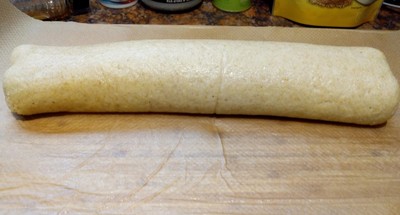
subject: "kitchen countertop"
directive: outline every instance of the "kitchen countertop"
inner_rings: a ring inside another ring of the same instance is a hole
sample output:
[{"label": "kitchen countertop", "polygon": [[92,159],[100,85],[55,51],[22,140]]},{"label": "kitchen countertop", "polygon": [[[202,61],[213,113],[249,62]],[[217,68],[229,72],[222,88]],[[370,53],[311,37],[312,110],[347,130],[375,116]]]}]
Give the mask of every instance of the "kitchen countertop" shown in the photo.
[{"label": "kitchen countertop", "polygon": [[[123,9],[111,9],[103,6],[96,0],[90,0],[91,11],[87,14],[75,15],[69,17],[67,21],[71,21],[83,23],[98,23],[121,24],[161,24],[184,25],[206,25],[245,26],[273,26],[296,27],[305,27],[305,26],[280,17],[271,16],[271,1],[259,0],[252,0],[252,6],[249,10],[239,13],[230,13],[219,10],[213,6],[211,0],[204,0],[200,7],[188,12],[177,14],[169,14],[156,12],[146,7],[140,2],[131,7]],[[396,30],[400,30],[400,13],[397,11],[386,6],[382,6],[381,10],[375,21],[366,23],[359,26],[355,29]]]}]

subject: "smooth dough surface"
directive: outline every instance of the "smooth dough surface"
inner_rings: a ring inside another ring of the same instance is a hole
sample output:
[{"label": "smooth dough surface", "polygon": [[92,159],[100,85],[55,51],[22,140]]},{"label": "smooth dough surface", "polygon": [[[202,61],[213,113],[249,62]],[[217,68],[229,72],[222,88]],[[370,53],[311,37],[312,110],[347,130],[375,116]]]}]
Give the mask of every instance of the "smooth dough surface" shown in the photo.
[{"label": "smooth dough surface", "polygon": [[62,47],[23,45],[15,48],[11,58],[13,65],[5,72],[3,85],[7,103],[12,112],[23,115],[53,112],[174,112],[212,114],[271,115],[373,125],[387,121],[396,111],[400,98],[399,86],[383,54],[376,49],[365,47],[345,47],[290,43],[258,41],[196,40],[141,40],[84,46]]}]

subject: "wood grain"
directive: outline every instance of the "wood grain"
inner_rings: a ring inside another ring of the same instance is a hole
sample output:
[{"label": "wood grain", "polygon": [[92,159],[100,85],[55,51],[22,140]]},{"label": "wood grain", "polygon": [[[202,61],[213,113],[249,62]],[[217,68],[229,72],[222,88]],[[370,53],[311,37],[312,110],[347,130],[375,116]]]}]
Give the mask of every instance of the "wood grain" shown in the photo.
[{"label": "wood grain", "polygon": [[133,214],[169,212],[173,214],[211,213],[242,214],[254,213],[279,214],[297,213],[310,214],[398,214],[400,198],[400,139],[398,123],[389,122],[385,125],[377,127],[366,127],[269,117],[226,117],[187,115],[142,114],[110,115],[94,114],[90,115],[50,115],[18,120],[19,126],[27,132],[16,135],[6,135],[7,144],[1,144],[1,202],[8,203],[8,209],[20,213],[45,213],[49,212],[70,213],[100,213]]}]

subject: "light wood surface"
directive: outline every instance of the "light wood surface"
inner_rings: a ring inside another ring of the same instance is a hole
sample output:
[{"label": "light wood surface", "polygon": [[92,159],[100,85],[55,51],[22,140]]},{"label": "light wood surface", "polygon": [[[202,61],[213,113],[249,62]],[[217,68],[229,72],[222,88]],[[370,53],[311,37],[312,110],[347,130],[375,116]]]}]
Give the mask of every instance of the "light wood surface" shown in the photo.
[{"label": "light wood surface", "polygon": [[6,135],[1,146],[1,155],[2,188],[0,193],[1,205],[18,212],[53,213],[118,213],[135,214],[169,212],[173,214],[211,213],[242,214],[256,213],[277,214],[397,214],[400,209],[400,172],[399,127],[392,121],[381,127],[363,127],[270,117],[260,118],[147,114],[108,115],[100,114],[86,115],[70,115],[44,116],[20,120],[18,126],[25,132],[17,131],[15,135]]}]

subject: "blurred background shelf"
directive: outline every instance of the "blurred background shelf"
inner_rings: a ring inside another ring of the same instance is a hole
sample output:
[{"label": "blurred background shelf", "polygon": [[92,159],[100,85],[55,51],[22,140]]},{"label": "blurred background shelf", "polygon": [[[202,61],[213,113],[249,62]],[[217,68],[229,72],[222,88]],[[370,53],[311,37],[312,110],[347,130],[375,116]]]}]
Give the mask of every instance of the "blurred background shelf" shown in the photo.
[{"label": "blurred background shelf", "polygon": [[[141,2],[131,7],[123,9],[111,9],[103,6],[96,0],[90,0],[91,11],[89,13],[70,17],[67,21],[72,21],[84,23],[99,23],[122,24],[161,24],[184,25],[216,25],[239,26],[274,26],[297,27],[303,27],[303,25],[293,22],[283,18],[271,16],[271,5],[270,1],[262,0],[252,0],[252,7],[246,11],[238,13],[234,13],[224,12],[219,10],[213,6],[211,0],[204,0],[200,7],[188,12],[177,14],[169,14],[157,12],[145,7]],[[357,27],[357,29],[397,30],[400,30],[400,13],[393,9],[383,5],[379,14],[375,21],[367,23]]]},{"label": "blurred background shelf", "polygon": [[[157,12],[147,7],[140,1],[136,4],[130,7],[122,9],[114,9],[108,8],[100,4],[98,0],[90,0],[90,12],[78,15],[71,15],[70,17],[61,19],[64,21],[72,21],[82,23],[97,23],[120,24],[141,24],[198,25],[235,26],[273,26],[296,27],[308,27],[297,23],[293,22],[284,18],[272,16],[271,11],[272,0],[252,0],[252,7],[244,12],[234,13],[224,12],[213,6],[211,0],[204,0],[200,6],[193,10],[182,13],[172,14]],[[400,30],[400,14],[399,9],[383,5],[376,19],[372,22],[365,23],[353,29],[382,30]]]}]

